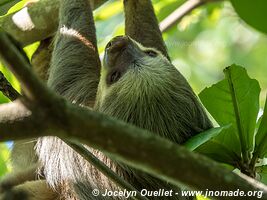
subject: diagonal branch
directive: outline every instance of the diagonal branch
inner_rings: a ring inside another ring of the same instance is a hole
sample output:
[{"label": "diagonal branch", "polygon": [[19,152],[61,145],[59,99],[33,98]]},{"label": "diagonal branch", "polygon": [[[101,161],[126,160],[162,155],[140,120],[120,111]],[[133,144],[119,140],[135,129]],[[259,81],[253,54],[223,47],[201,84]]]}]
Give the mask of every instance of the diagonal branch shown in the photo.
[{"label": "diagonal branch", "polygon": [[[36,121],[36,116],[32,114],[32,111],[25,107],[22,102],[21,100],[20,100],[13,101],[15,102],[0,105],[0,120],[1,118],[0,127],[1,131],[0,137],[3,142],[4,137],[4,133],[8,133],[8,140],[13,140],[24,139],[25,137],[25,133],[32,132],[30,133],[37,136],[40,132],[45,134],[47,127],[42,125],[41,121],[37,120]],[[40,120],[42,119],[41,117]],[[47,125],[49,124],[44,124]]]},{"label": "diagonal branch", "polygon": [[130,184],[123,179],[117,174],[114,172],[101,161],[95,156],[87,149],[81,144],[76,142],[69,141],[65,141],[68,145],[78,153],[86,160],[91,164],[96,167],[99,171],[111,180],[118,186],[123,189],[125,189],[128,191],[136,191],[136,197],[130,197],[130,199],[143,200],[149,200],[144,196],[142,196],[140,192]]},{"label": "diagonal branch", "polygon": [[[54,34],[58,25],[58,16],[59,0],[43,0],[28,5],[27,8],[24,8],[20,11],[8,15],[0,18],[0,27],[11,35],[24,46],[25,46],[34,42],[42,40]],[[162,32],[166,31],[194,9],[204,4],[214,2],[221,1],[223,0],[188,0],[175,11],[160,23],[160,28]],[[92,6],[95,9],[99,7],[108,0],[91,0]],[[15,20],[18,19],[23,19],[25,20]]]},{"label": "diagonal branch", "polygon": [[[26,7],[16,13],[12,13],[3,17],[0,17],[0,27],[11,35],[24,46],[25,46],[34,42],[42,40],[54,34],[56,31],[58,24],[58,14],[59,4],[60,0],[42,0],[34,3],[31,3]],[[95,9],[104,4],[108,0],[90,0],[93,8]]]},{"label": "diagonal branch", "polygon": [[172,13],[167,17],[160,23],[160,30],[163,32],[165,32],[180,21],[184,16],[188,14],[193,10],[203,5],[208,3],[221,1],[223,0],[187,0],[186,2],[179,7]]},{"label": "diagonal branch", "polygon": [[[4,141],[17,138],[29,138],[50,135],[56,136],[70,140],[77,140],[89,146],[99,149],[110,156],[114,159],[151,174],[159,178],[180,186],[181,183],[191,188],[203,191],[209,190],[220,191],[232,191],[241,190],[245,192],[252,191],[263,191],[263,199],[267,199],[267,188],[262,184],[244,175],[240,176],[223,167],[219,164],[203,156],[193,153],[182,147],[147,131],[127,124],[106,116],[66,102],[65,107],[59,110],[53,110],[53,113],[45,113],[37,110],[33,110],[31,115],[20,116],[19,120],[14,120],[5,118],[5,121],[0,115],[0,128],[1,136],[0,140]],[[55,120],[54,116],[54,112],[60,112],[64,118],[63,120]],[[237,197],[220,197],[220,199],[234,199]],[[1,106],[0,113],[6,112]],[[11,119],[11,113],[10,109],[8,115]],[[11,110],[15,111],[17,110],[14,106]]]},{"label": "diagonal branch", "polygon": [[21,51],[15,44],[11,37],[4,32],[0,30],[0,57],[4,64],[11,69],[11,70],[16,76],[20,82],[26,97],[31,101],[47,103],[53,101],[50,97],[51,96],[51,91],[47,89],[43,83],[37,78],[31,69],[31,65],[30,64],[25,58],[23,54]]}]

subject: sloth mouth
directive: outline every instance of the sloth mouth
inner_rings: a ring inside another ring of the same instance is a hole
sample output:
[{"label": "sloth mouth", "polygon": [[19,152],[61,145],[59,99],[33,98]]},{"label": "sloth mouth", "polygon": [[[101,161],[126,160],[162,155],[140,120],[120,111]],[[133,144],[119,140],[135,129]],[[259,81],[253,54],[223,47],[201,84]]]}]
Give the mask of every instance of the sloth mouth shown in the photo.
[{"label": "sloth mouth", "polygon": [[115,65],[113,68],[109,69],[109,71],[107,77],[107,84],[110,85],[117,82],[118,81],[127,73],[127,71],[131,70],[131,69],[136,72],[140,72],[142,68],[142,62],[141,64],[138,60],[134,60],[128,63],[124,63],[123,65]]},{"label": "sloth mouth", "polygon": [[117,82],[118,81],[126,74],[129,69],[133,69],[135,70],[137,69],[139,71],[141,67],[138,63],[139,62],[134,61],[133,62],[126,66],[118,67],[115,66],[113,70],[112,68],[108,73],[107,78],[107,83],[110,85]]},{"label": "sloth mouth", "polygon": [[122,76],[121,72],[119,71],[115,71],[111,73],[110,72],[107,78],[107,82],[108,84],[112,84],[118,81]]}]

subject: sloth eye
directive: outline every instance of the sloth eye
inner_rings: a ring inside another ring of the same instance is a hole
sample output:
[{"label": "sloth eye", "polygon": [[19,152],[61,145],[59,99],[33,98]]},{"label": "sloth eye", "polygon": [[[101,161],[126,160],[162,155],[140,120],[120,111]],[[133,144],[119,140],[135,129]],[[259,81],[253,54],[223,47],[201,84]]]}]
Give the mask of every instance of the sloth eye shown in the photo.
[{"label": "sloth eye", "polygon": [[111,41],[107,43],[109,44],[106,45],[106,48],[110,48],[112,46],[112,42]]},{"label": "sloth eye", "polygon": [[152,50],[148,50],[144,52],[146,53],[145,54],[151,57],[156,57],[157,56],[157,52],[156,52]]}]

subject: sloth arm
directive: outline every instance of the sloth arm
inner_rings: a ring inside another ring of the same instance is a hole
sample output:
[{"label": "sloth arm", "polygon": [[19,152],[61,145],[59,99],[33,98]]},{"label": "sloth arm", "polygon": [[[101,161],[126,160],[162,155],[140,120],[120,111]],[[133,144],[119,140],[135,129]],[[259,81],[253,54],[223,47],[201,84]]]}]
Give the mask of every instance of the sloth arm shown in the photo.
[{"label": "sloth arm", "polygon": [[157,19],[155,15],[151,0],[124,0],[125,25],[125,33],[132,38],[143,45],[143,46],[148,47],[154,48],[160,51],[169,59],[169,55],[168,55],[166,47],[163,40],[161,32],[159,28]]},{"label": "sloth arm", "polygon": [[48,86],[71,102],[93,107],[95,100],[100,73],[100,63],[97,46],[94,21],[92,12],[89,1],[84,0],[60,0],[59,23],[59,27],[56,35],[48,80]]}]

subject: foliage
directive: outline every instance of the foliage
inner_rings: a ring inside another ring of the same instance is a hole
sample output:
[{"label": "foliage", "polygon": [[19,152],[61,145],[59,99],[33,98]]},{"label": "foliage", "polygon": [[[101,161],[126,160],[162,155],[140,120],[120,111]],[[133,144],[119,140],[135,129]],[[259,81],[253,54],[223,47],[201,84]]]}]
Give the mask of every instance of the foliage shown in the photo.
[{"label": "foliage", "polygon": [[239,0],[231,0],[232,4],[234,7],[236,11],[244,21],[248,23],[248,24],[261,31],[267,33],[267,22],[266,20],[262,20],[266,18],[266,8],[267,4],[266,0],[257,0],[252,2],[249,0],[243,0],[241,4]]},{"label": "foliage", "polygon": [[[259,158],[263,158],[266,156],[267,148],[267,129],[266,125],[267,119],[267,105],[265,108],[259,127],[256,126],[256,123],[259,110],[259,98],[260,88],[258,82],[254,79],[250,79],[245,69],[239,66],[233,65],[224,70],[225,78],[211,87],[204,89],[199,96],[203,104],[221,127],[212,129],[204,132],[192,138],[185,145],[191,147],[195,145],[195,151],[199,152],[220,162],[232,165],[241,171],[251,176],[254,176],[255,170],[255,164],[259,161]],[[262,170],[261,173],[266,173],[266,170]],[[256,145],[254,145],[255,137],[256,139]],[[263,164],[264,169],[267,168]]]},{"label": "foliage", "polygon": [[[237,66],[232,66],[225,69],[225,79],[216,84],[211,87],[206,89],[200,93],[200,98],[205,106],[212,115],[219,125],[223,126],[224,125],[231,124],[228,130],[218,136],[218,141],[230,149],[237,154],[245,153],[244,150],[251,151],[253,147],[253,143],[254,131],[256,123],[256,120],[259,108],[259,98],[260,88],[258,82],[249,78],[246,73],[245,69],[241,68]],[[230,134],[231,138],[226,136]]]},{"label": "foliage", "polygon": [[19,0],[1,0],[0,5],[0,15],[4,15],[9,9],[11,6],[19,2]]}]

